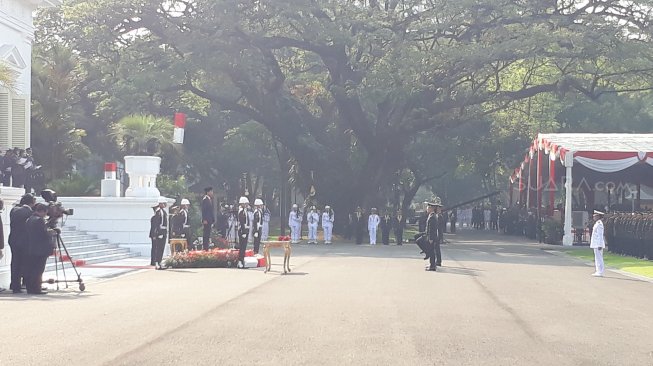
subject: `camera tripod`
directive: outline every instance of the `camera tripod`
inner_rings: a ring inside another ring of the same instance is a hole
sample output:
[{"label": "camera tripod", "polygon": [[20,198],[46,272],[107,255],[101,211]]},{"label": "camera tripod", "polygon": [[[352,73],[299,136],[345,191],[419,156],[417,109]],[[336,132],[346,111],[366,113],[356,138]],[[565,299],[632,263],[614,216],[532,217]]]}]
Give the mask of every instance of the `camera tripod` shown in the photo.
[{"label": "camera tripod", "polygon": [[[55,269],[56,279],[49,279],[46,283],[57,285],[57,290],[59,290],[59,283],[65,283],[67,289],[68,287],[68,282],[75,282],[79,283],[79,290],[83,292],[85,289],[85,285],[82,280],[81,275],[69,254],[68,250],[63,241],[61,237],[60,233],[57,232],[55,238],[56,242],[55,259]],[[65,253],[66,257],[74,271],[78,279],[72,280],[68,280],[65,270],[65,266],[64,259],[62,255],[62,248]],[[60,280],[59,275],[59,267],[61,267],[61,271],[63,274],[63,280]]]}]

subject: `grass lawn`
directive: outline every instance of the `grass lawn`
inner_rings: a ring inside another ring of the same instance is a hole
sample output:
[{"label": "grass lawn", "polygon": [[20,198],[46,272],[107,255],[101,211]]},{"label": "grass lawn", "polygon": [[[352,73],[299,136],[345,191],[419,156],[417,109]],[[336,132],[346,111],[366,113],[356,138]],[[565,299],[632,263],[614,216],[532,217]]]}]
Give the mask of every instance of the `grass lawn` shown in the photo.
[{"label": "grass lawn", "polygon": [[[632,273],[648,277],[649,278],[653,278],[653,261],[639,259],[632,257],[613,254],[606,251],[604,253],[604,262],[606,266]],[[593,249],[571,249],[564,252],[574,257],[593,262],[594,260]]]}]

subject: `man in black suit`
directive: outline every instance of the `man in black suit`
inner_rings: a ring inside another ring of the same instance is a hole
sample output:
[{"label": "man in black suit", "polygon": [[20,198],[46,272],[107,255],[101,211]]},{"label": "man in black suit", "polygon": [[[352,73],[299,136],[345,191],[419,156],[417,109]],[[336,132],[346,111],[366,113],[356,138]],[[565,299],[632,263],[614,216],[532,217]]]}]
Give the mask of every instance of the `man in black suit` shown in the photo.
[{"label": "man in black suit", "polygon": [[401,210],[397,211],[397,216],[393,218],[393,227],[395,236],[397,243],[397,245],[402,245],[403,241],[403,233],[405,225],[405,219],[402,214]]},{"label": "man in black suit", "polygon": [[47,294],[47,292],[42,290],[41,286],[42,282],[42,275],[44,271],[47,259],[53,253],[54,245],[53,237],[59,229],[51,229],[47,227],[44,218],[47,213],[48,208],[44,203],[39,203],[34,206],[34,212],[27,220],[26,224],[28,245],[27,256],[27,266],[24,273],[27,291],[28,294]]},{"label": "man in black suit", "polygon": [[202,212],[203,234],[203,249],[207,252],[209,248],[211,229],[212,226],[215,221],[213,199],[213,187],[207,187],[203,190],[205,191],[205,195],[202,200],[201,207]]},{"label": "man in black suit", "polygon": [[28,218],[32,215],[32,207],[34,207],[36,200],[34,196],[28,193],[22,196],[18,206],[14,207],[10,213],[10,230],[8,239],[8,243],[11,249],[12,254],[11,265],[11,283],[10,287],[14,293],[21,293],[21,278],[25,278],[24,270],[27,262],[27,253],[28,243],[26,223]]},{"label": "man in black suit", "polygon": [[383,217],[381,218],[380,225],[382,236],[382,241],[383,245],[389,245],[390,237],[390,232],[393,226],[393,219],[390,215],[390,213],[387,209]]},{"label": "man in black suit", "polygon": [[436,214],[436,210],[440,205],[438,201],[432,203],[428,203],[427,209],[426,234],[426,238],[428,241],[425,252],[430,262],[430,264],[427,270],[436,272],[438,263],[441,261],[440,245],[439,240],[441,227],[438,222],[438,215]]},{"label": "man in black suit", "polygon": [[151,221],[151,230],[154,229],[155,238],[153,239],[154,253],[154,259],[156,270],[162,270],[166,268],[162,264],[163,255],[167,241],[168,231],[168,215],[165,209],[167,202],[162,196],[159,200],[159,207],[157,208]]},{"label": "man in black suit", "polygon": [[158,231],[157,220],[158,222],[157,211],[159,207],[158,202],[157,205],[153,206],[153,214],[150,220],[150,226],[149,237],[151,240],[152,245],[151,248],[151,261],[150,266],[156,266],[156,254]]},{"label": "man in black suit", "polygon": [[362,244],[363,237],[367,223],[365,216],[361,207],[358,207],[353,217],[356,241],[358,245]]},{"label": "man in black suit", "polygon": [[246,197],[241,197],[239,201],[240,206],[238,212],[238,241],[239,257],[237,265],[238,268],[244,268],[244,259],[251,225],[250,218],[248,213],[249,199]]}]

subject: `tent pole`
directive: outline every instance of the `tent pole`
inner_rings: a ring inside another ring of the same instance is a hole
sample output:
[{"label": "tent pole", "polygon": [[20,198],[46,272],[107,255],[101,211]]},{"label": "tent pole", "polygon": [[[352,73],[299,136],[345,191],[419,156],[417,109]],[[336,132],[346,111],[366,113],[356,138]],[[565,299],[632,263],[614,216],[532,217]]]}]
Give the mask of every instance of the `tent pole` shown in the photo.
[{"label": "tent pole", "polygon": [[511,179],[509,186],[509,207],[512,207],[513,205],[513,196],[514,184],[512,180]]},{"label": "tent pole", "polygon": [[572,180],[573,152],[567,152],[565,159],[566,174],[565,181],[565,193],[566,197],[565,202],[565,213],[564,228],[563,245],[568,246],[574,245],[573,244],[574,239],[572,233],[572,186],[573,188]]},{"label": "tent pole", "polygon": [[552,217],[555,209],[554,204],[555,206],[555,193],[557,189],[555,174],[555,165],[556,161],[549,158],[549,188],[548,186],[549,194],[549,215]]},{"label": "tent pole", "polygon": [[530,168],[533,166],[533,158],[529,157],[528,162],[528,179],[526,182],[527,185],[528,183],[528,187],[526,187],[526,207],[527,209],[531,208],[531,172],[534,170]]},{"label": "tent pole", "polygon": [[542,165],[542,152],[538,147],[537,153],[538,157],[537,164],[537,186],[536,190],[537,196],[537,204],[538,220],[539,218],[542,205],[543,182]]}]

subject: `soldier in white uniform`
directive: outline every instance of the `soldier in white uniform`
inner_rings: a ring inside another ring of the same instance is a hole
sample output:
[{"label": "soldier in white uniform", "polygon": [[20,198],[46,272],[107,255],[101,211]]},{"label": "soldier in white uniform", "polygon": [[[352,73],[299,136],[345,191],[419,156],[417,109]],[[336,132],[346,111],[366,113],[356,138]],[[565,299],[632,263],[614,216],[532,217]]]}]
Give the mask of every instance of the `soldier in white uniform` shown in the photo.
[{"label": "soldier in white uniform", "polygon": [[371,246],[372,245],[376,245],[376,243],[377,229],[380,222],[380,218],[377,213],[377,209],[372,207],[371,212],[371,213],[368,218],[368,229],[370,241]]},{"label": "soldier in white uniform", "polygon": [[308,230],[308,244],[317,244],[317,233],[319,222],[319,215],[316,211],[316,207],[312,206],[307,216]]},{"label": "soldier in white uniform", "polygon": [[289,214],[289,219],[288,224],[291,230],[291,243],[295,244],[299,242],[300,233],[302,221],[302,215],[298,208],[297,204],[293,204],[292,208]]},{"label": "soldier in white uniform", "polygon": [[604,227],[602,220],[604,213],[599,211],[595,210],[593,216],[594,223],[591,236],[590,243],[590,248],[594,249],[595,265],[595,272],[591,275],[597,277],[602,277],[604,272],[603,249],[605,248]]},{"label": "soldier in white uniform", "polygon": [[330,206],[326,205],[323,213],[322,214],[322,225],[324,237],[325,244],[332,244],[332,232],[334,220],[334,213]]},{"label": "soldier in white uniform", "polygon": [[263,223],[261,236],[261,240],[263,241],[267,241],[269,236],[269,225],[271,217],[271,212],[263,202],[262,208],[263,214]]}]

